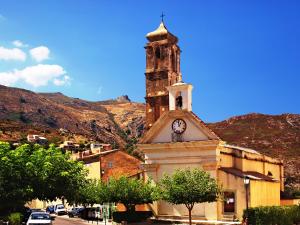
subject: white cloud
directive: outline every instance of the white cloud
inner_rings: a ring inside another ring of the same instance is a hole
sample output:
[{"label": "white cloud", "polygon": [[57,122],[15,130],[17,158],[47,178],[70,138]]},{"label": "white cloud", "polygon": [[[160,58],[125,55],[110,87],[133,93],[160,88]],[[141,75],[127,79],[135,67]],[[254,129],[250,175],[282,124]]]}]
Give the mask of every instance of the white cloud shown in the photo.
[{"label": "white cloud", "polygon": [[10,49],[0,46],[0,60],[14,60],[25,61],[26,59],[26,53],[22,51],[22,50],[18,48],[14,48]]},{"label": "white cloud", "polygon": [[65,75],[62,79],[55,78],[53,81],[53,83],[57,86],[70,85],[71,78],[69,76]]},{"label": "white cloud", "polygon": [[[22,82],[22,81],[34,87],[46,86],[51,80],[55,85],[62,85],[69,84],[70,82],[70,77],[66,75],[65,76],[66,72],[60,65],[56,65],[38,64],[39,65],[31,66],[27,67],[22,70],[15,70],[8,72],[4,72],[0,73],[0,84],[7,85],[5,86],[10,86],[14,84],[19,81]],[[59,80],[60,82],[55,81],[55,80]]]},{"label": "white cloud", "polygon": [[32,58],[38,62],[40,62],[49,58],[50,50],[45,46],[40,46],[35,48],[34,48],[30,50],[30,55],[31,53]]},{"label": "white cloud", "polygon": [[0,84],[8,86],[11,86],[12,85],[20,79],[16,76],[16,72],[18,71],[13,71],[11,72],[1,72],[0,75]]},{"label": "white cloud", "polygon": [[12,42],[14,46],[15,44],[15,46],[20,48],[25,47],[29,47],[27,46],[29,45],[25,44],[19,40],[16,40]]}]

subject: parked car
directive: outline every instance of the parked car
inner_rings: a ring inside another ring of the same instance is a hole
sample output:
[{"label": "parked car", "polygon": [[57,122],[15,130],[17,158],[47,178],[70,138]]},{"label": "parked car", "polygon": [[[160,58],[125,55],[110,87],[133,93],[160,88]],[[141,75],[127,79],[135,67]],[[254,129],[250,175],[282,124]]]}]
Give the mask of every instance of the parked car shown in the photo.
[{"label": "parked car", "polygon": [[46,212],[42,209],[38,208],[33,208],[32,207],[31,212]]},{"label": "parked car", "polygon": [[34,224],[41,225],[52,225],[52,221],[49,213],[43,212],[32,212],[26,224],[27,225],[36,225]]},{"label": "parked car", "polygon": [[54,205],[49,205],[48,207],[47,205],[46,212],[47,212],[51,214],[52,213],[54,213]]},{"label": "parked car", "polygon": [[57,204],[56,206],[55,204],[54,211],[56,215],[66,215],[67,213],[67,211],[64,205],[62,204]]},{"label": "parked car", "polygon": [[74,216],[80,217],[80,216],[84,209],[83,207],[75,207],[71,209],[68,211],[68,216],[71,217],[76,217]]}]

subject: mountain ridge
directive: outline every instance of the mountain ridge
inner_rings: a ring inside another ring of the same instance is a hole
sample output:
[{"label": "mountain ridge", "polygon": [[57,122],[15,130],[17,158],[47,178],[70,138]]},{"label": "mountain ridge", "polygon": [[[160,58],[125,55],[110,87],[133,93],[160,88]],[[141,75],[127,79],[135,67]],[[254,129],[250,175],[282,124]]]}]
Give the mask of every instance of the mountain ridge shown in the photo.
[{"label": "mountain ridge", "polygon": [[[97,141],[113,144],[114,147],[126,148],[134,140],[142,135],[144,131],[145,117],[145,104],[131,101],[127,95],[121,96],[116,99],[112,99],[101,101],[89,101],[77,98],[69,97],[59,92],[51,93],[37,93],[23,89],[17,88],[13,88],[0,85],[0,140],[16,142],[26,138],[26,135],[30,133],[40,133],[46,136],[50,141],[59,142],[70,138],[76,141],[86,141],[91,139]],[[208,127],[214,131],[220,138],[230,144],[254,149],[264,154],[285,160],[285,166],[286,176],[291,176],[296,177],[296,183],[300,183],[299,173],[300,169],[300,114],[285,113],[280,115],[270,115],[258,113],[251,113],[243,115],[234,116],[222,121],[213,123],[207,123]],[[68,130],[68,134],[61,135],[59,129]]]}]

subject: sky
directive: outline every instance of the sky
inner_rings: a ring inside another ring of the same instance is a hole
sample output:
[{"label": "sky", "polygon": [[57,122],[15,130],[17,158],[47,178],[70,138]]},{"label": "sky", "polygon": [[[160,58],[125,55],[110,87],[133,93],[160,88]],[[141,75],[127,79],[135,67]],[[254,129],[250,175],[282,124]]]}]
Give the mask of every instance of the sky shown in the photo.
[{"label": "sky", "polygon": [[120,1],[114,0],[28,0],[24,1],[10,0],[0,0],[0,84],[27,89],[37,92],[61,92],[66,95],[92,101],[110,99],[127,94],[133,101],[144,102],[145,90],[145,45],[147,41],[145,35],[159,27],[161,13],[165,13],[164,22],[169,31],[178,37],[181,50],[181,70],[184,82],[193,84],[193,111],[206,122],[212,122],[224,120],[232,116],[255,112],[267,114],[300,113],[300,0],[281,1],[199,0],[189,1],[163,0],[124,0]]}]

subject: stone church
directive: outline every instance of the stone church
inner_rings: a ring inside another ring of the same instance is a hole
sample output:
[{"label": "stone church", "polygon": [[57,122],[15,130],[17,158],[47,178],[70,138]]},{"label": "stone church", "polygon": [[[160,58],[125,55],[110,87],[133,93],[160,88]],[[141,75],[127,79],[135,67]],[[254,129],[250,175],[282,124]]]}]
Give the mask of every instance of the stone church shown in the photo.
[{"label": "stone church", "polygon": [[[146,82],[146,125],[147,131],[137,147],[145,154],[145,162],[144,166],[146,178],[150,178],[157,183],[165,173],[172,174],[177,168],[200,168],[210,173],[224,189],[224,199],[214,203],[196,204],[192,212],[193,219],[204,220],[231,220],[235,218],[241,219],[247,203],[250,207],[272,205],[280,205],[280,192],[283,188],[283,162],[264,155],[254,150],[230,145],[220,139],[197,115],[192,112],[192,93],[193,85],[182,82],[182,75],[180,69],[180,48],[178,44],[178,38],[167,30],[165,25],[162,21],[156,30],[147,34],[148,42],[145,47],[146,53],[146,70],[145,74]],[[183,219],[188,217],[188,212],[184,205],[172,205],[160,200],[151,205],[152,210],[158,219]],[[244,184],[244,177],[250,179],[249,186]]]}]

